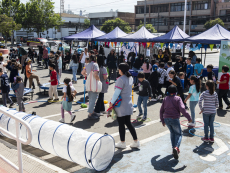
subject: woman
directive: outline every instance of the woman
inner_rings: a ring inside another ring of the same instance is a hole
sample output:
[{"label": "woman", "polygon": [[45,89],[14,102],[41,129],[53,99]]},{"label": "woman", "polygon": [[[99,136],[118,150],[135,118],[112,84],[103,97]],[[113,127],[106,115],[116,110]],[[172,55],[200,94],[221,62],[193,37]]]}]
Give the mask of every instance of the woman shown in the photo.
[{"label": "woman", "polygon": [[[96,57],[95,55],[91,55],[89,58],[89,64],[87,64],[87,66],[82,70],[81,74],[86,77],[90,74],[91,71],[93,71],[94,78],[97,80],[100,80],[99,73],[99,67],[97,63],[95,63]],[[94,113],[94,107],[96,100],[98,96],[98,93],[96,92],[88,91],[89,100],[89,104],[88,111],[89,112],[88,119],[99,119],[98,115]]]},{"label": "woman", "polygon": [[149,78],[152,67],[153,66],[149,63],[149,59],[145,59],[144,63],[141,68],[143,69],[143,73],[145,74],[145,79],[148,80],[148,78]]},{"label": "woman", "polygon": [[76,76],[79,64],[79,62],[77,56],[78,55],[73,55],[72,60],[73,61],[72,65],[72,69],[73,79],[72,83],[75,84],[77,83],[77,77]]},{"label": "woman", "polygon": [[104,93],[107,93],[108,91],[108,87],[109,85],[107,81],[108,76],[107,71],[107,70],[104,66],[104,58],[101,54],[97,59],[97,61],[99,68],[100,80],[102,83],[102,90],[99,94],[98,101],[97,99],[96,105],[94,111],[95,113],[100,114],[100,112],[101,112],[105,113],[104,98]]},{"label": "woman", "polygon": [[132,113],[133,115],[132,95],[132,90],[133,78],[132,78],[130,73],[129,72],[129,65],[125,63],[121,63],[119,66],[119,74],[122,76],[118,78],[116,83],[115,86],[115,90],[114,94],[110,103],[110,108],[115,103],[119,95],[120,96],[122,100],[120,106],[114,108],[116,112],[119,126],[119,130],[120,138],[121,142],[117,143],[116,146],[118,148],[126,148],[125,138],[126,128],[125,130],[125,125],[127,126],[134,140],[134,142],[129,147],[136,148],[140,147],[140,144],[137,138],[136,132],[134,127],[132,125],[130,120]]},{"label": "woman", "polygon": [[112,72],[113,70],[114,80],[115,81],[116,81],[117,75],[117,58],[115,54],[115,50],[113,48],[107,58],[107,63],[109,70],[109,81],[110,81]]},{"label": "woman", "polygon": [[164,54],[165,59],[166,63],[169,61],[171,61],[171,53],[169,49],[170,48],[165,48],[165,50],[163,54]]},{"label": "woman", "polygon": [[7,68],[9,71],[10,69],[10,75],[9,80],[12,85],[14,82],[14,78],[17,76],[19,76],[19,70],[23,69],[22,68],[22,65],[17,63],[15,59],[11,59],[13,60],[9,60],[7,63],[6,69]]},{"label": "woman", "polygon": [[[89,58],[88,50],[89,49],[85,48],[84,53],[83,51],[80,57],[81,65],[81,72],[83,69],[85,64],[85,60],[88,56]],[[81,77],[82,77],[82,76],[81,75]]]},{"label": "woman", "polygon": [[190,51],[189,53],[189,57],[191,57],[192,61],[191,59],[191,63],[193,66],[197,63],[196,62],[197,57],[193,51]]},{"label": "woman", "polygon": [[159,49],[158,52],[157,60],[160,62],[164,62],[165,58],[164,57],[163,50],[161,49]]}]

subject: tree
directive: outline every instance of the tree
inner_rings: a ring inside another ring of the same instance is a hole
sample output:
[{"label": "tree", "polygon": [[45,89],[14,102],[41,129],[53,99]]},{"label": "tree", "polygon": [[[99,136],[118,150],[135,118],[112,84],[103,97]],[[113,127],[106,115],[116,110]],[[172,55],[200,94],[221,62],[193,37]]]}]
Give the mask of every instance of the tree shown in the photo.
[{"label": "tree", "polygon": [[84,28],[86,29],[90,27],[90,20],[89,19],[85,19],[84,22]]},{"label": "tree", "polygon": [[220,26],[224,26],[224,22],[219,18],[215,18],[217,19],[207,21],[204,25],[204,28],[208,29],[216,25],[217,24],[222,25]]},{"label": "tree", "polygon": [[23,9],[20,9],[25,11],[25,16],[23,19],[22,23],[22,27],[30,31],[31,32],[36,32],[39,37],[39,33],[49,29],[52,28],[56,28],[56,29],[63,23],[61,18],[60,15],[55,13],[54,10],[54,2],[53,2],[50,0],[29,0],[31,1],[27,2]]},{"label": "tree", "polygon": [[[146,24],[146,26],[145,26],[147,30],[148,30],[152,33],[156,33],[157,31],[153,26],[152,24]],[[139,30],[143,25],[144,27],[144,25],[141,20],[140,23],[137,29]]]},{"label": "tree", "polygon": [[[13,30],[20,30],[21,28],[21,24],[16,24],[16,23],[13,19],[12,17],[8,17],[7,15],[3,14],[1,14],[0,17],[0,31],[7,39],[10,36],[11,36]],[[7,48],[7,40],[6,38],[5,41],[5,45]]]},{"label": "tree", "polygon": [[127,33],[129,33],[131,30],[131,28],[128,22],[126,22],[123,20],[119,18],[114,19],[105,21],[101,28],[101,30],[107,33],[108,33],[115,29],[117,26],[122,30]]}]

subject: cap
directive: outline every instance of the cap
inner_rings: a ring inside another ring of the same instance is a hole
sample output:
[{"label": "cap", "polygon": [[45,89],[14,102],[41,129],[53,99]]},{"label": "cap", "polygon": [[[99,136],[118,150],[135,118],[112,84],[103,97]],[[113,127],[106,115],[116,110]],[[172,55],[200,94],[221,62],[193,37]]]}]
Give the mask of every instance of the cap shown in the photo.
[{"label": "cap", "polygon": [[58,43],[62,45],[62,42]]},{"label": "cap", "polygon": [[158,67],[157,65],[153,65],[152,68],[153,72],[157,71]]},{"label": "cap", "polygon": [[77,46],[80,48],[80,45]]}]

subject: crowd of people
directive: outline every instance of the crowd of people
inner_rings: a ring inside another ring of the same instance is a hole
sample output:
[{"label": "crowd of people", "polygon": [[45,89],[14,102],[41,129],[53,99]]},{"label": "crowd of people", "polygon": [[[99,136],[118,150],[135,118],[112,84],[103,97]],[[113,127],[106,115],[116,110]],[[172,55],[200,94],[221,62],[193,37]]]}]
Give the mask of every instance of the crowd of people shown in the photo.
[{"label": "crowd of people", "polygon": [[[131,116],[133,113],[132,96],[133,84],[138,88],[138,99],[137,104],[139,112],[137,118],[146,121],[147,117],[147,104],[148,100],[155,102],[163,99],[160,111],[160,118],[163,125],[168,127],[171,133],[171,140],[174,158],[178,159],[179,149],[182,137],[182,133],[179,119],[183,114],[188,120],[188,126],[192,127],[196,127],[195,114],[195,109],[198,103],[200,111],[203,115],[205,136],[201,139],[205,142],[214,142],[214,121],[216,112],[216,108],[223,109],[222,98],[227,105],[226,109],[230,109],[230,103],[228,99],[229,83],[229,66],[220,67],[223,74],[219,81],[213,70],[213,65],[207,65],[208,79],[205,85],[205,91],[201,93],[203,73],[204,66],[201,63],[201,59],[196,57],[195,53],[191,51],[186,59],[179,55],[176,56],[176,63],[172,64],[172,55],[167,47],[164,52],[161,48],[151,61],[143,55],[137,55],[132,52],[128,54],[127,61],[122,51],[118,57],[113,49],[106,58],[102,45],[99,51],[78,48],[72,55],[69,51],[64,57],[64,50],[60,42],[58,52],[49,51],[42,43],[38,46],[39,52],[38,56],[34,49],[27,52],[19,43],[17,46],[17,54],[20,64],[16,60],[12,55],[10,60],[5,63],[3,57],[0,57],[0,68],[1,88],[3,101],[3,105],[6,106],[6,100],[10,100],[10,108],[14,104],[9,96],[10,86],[15,91],[19,107],[19,111],[25,111],[23,100],[23,91],[29,78],[29,88],[36,88],[32,79],[36,79],[38,86],[41,86],[39,77],[33,73],[32,62],[35,62],[34,58],[37,56],[37,62],[40,66],[42,58],[45,63],[45,68],[49,69],[50,80],[49,95],[48,101],[59,101],[57,89],[61,82],[62,71],[66,69],[66,63],[72,71],[73,77],[64,79],[64,83],[61,110],[62,115],[60,122],[65,124],[64,109],[71,115],[71,122],[73,122],[76,116],[71,113],[73,99],[77,93],[73,85],[77,83],[77,72],[81,71],[81,78],[92,78],[97,81],[101,81],[102,87],[101,92],[92,91],[88,91],[89,102],[88,109],[88,120],[99,119],[101,114],[107,113],[104,104],[104,94],[108,92],[109,84],[113,77],[115,84],[115,91],[108,107],[113,107],[117,115],[117,119],[119,126],[120,142],[116,144],[116,148],[126,148],[125,137],[125,124],[130,131],[134,141],[130,146],[135,148],[140,146],[135,129],[131,123]],[[19,70],[25,75],[23,81],[19,74]],[[121,105],[114,107],[117,103],[118,98],[120,98]],[[6,69],[10,70],[10,78],[8,79]],[[131,68],[136,75],[132,76],[130,72]],[[184,94],[188,88],[188,95],[186,98]],[[218,95],[216,92],[217,83],[219,87]],[[188,100],[191,114],[188,113]],[[165,93],[161,90],[165,87]],[[142,102],[144,109],[142,111]]]}]

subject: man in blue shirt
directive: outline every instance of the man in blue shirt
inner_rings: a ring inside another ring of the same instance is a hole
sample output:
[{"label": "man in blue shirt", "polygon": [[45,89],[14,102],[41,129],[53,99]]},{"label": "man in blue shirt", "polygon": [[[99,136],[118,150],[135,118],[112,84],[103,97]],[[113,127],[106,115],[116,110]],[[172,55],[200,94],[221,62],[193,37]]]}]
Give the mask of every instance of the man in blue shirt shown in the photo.
[{"label": "man in blue shirt", "polygon": [[185,88],[187,87],[188,84],[190,87],[190,76],[193,75],[193,65],[191,63],[191,58],[187,58],[187,62],[186,73]]},{"label": "man in blue shirt", "polygon": [[200,65],[201,60],[202,59],[198,58],[197,57],[196,62],[194,69],[194,74],[195,76],[199,76],[202,77],[203,69],[204,67],[201,63]]},{"label": "man in blue shirt", "polygon": [[77,53],[81,55],[83,50],[82,47],[81,49],[79,44],[78,46]]}]

